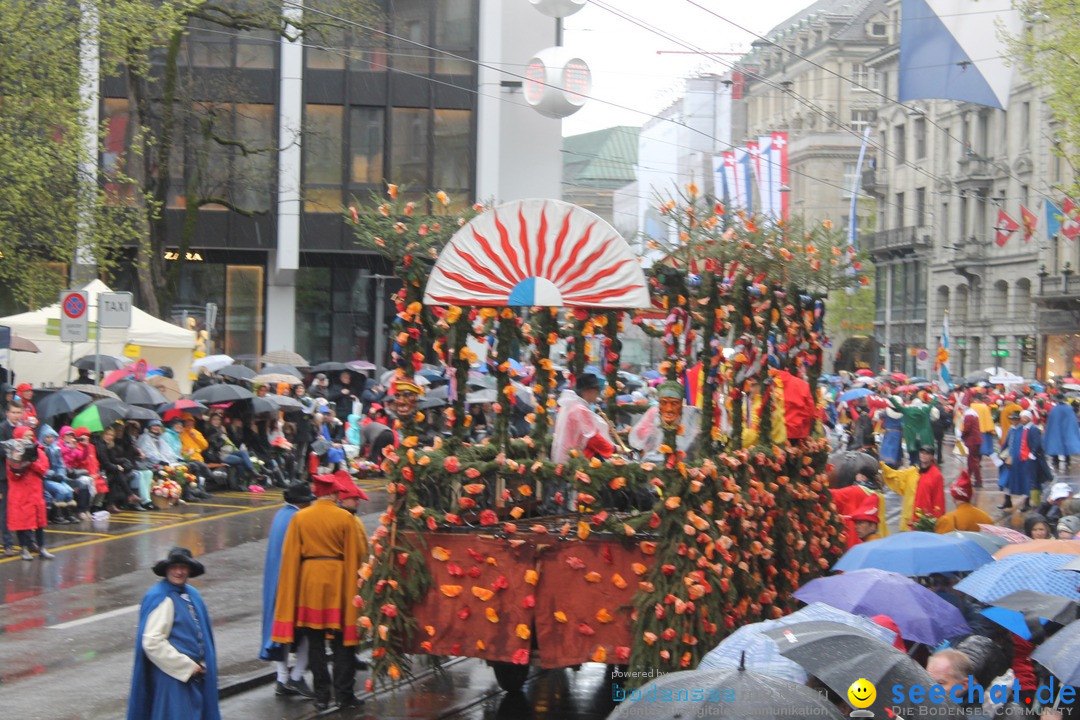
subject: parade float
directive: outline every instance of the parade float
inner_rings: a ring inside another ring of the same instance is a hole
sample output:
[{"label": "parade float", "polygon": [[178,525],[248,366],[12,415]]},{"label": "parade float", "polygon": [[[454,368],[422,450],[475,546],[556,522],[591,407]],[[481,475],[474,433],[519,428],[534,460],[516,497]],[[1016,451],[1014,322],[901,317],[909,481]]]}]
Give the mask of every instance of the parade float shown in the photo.
[{"label": "parade float", "polygon": [[[382,462],[391,502],[370,537],[374,555],[359,571],[360,627],[373,644],[372,685],[408,679],[415,655],[478,657],[489,660],[504,688],[519,688],[530,666],[557,668],[597,662],[626,666],[630,678],[694,667],[704,654],[738,626],[792,611],[792,590],[826,570],[845,548],[843,525],[834,514],[826,481],[827,449],[814,408],[824,337],[825,282],[814,283],[815,272],[859,282],[854,254],[827,242],[831,227],[796,228],[731,215],[692,186],[660,209],[672,219],[673,241],[649,248],[657,258],[647,275],[627,242],[605,221],[581,208],[555,200],[524,200],[458,215],[447,211],[445,194],[428,199],[435,212],[422,217],[394,194],[374,211],[350,208],[350,218],[361,244],[381,252],[402,280],[392,338],[399,392],[392,403],[401,441]],[[634,453],[616,436],[617,453],[605,460],[571,452],[562,463],[550,459],[557,376],[551,349],[565,340],[564,362],[574,383],[594,357],[607,382],[601,403],[614,418],[622,333],[631,322],[662,340],[666,351],[660,406],[642,434],[654,437],[649,453]],[[467,377],[477,359],[469,339],[488,344],[498,392],[493,436],[470,444]],[[447,368],[451,390],[442,428],[418,409],[414,374],[435,359]],[[515,394],[515,360],[534,367],[532,433],[512,438],[509,417]]]}]

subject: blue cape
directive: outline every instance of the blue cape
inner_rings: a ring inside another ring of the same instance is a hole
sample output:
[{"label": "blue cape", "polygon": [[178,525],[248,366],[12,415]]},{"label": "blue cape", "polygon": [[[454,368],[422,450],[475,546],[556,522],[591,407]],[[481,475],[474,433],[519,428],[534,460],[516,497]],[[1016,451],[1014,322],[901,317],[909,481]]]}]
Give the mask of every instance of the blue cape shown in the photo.
[{"label": "blue cape", "polygon": [[1080,426],[1077,421],[1076,415],[1070,405],[1062,403],[1053,407],[1048,415],[1045,427],[1044,445],[1045,451],[1048,455],[1069,455],[1080,454]]},{"label": "blue cape", "polygon": [[288,503],[279,510],[272,521],[267,548],[263,579],[261,642],[259,658],[263,660],[285,660],[284,646],[271,640],[282,549],[288,527],[299,508]]},{"label": "blue cape", "polygon": [[[218,697],[216,654],[210,619],[204,602],[197,590],[190,585],[176,586],[164,579],[148,590],[141,603],[138,628],[136,634],[134,667],[126,720],[220,720]],[[171,598],[175,607],[173,627],[168,640],[181,652],[195,659],[201,647],[206,673],[205,678],[183,683],[162,672],[144,653],[140,642],[150,613],[167,598]],[[188,603],[181,597],[185,592],[190,599],[199,624],[187,610]],[[201,643],[197,635],[200,629],[203,634]]]}]

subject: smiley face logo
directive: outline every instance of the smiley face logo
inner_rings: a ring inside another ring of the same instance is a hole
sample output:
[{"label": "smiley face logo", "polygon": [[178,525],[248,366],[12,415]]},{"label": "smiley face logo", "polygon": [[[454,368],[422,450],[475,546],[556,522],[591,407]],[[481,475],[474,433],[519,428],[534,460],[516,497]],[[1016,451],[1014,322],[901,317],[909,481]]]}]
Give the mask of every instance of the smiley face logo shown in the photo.
[{"label": "smiley face logo", "polygon": [[848,700],[852,707],[859,709],[864,709],[870,706],[876,700],[876,689],[874,685],[865,678],[860,678],[849,687],[847,694]]}]

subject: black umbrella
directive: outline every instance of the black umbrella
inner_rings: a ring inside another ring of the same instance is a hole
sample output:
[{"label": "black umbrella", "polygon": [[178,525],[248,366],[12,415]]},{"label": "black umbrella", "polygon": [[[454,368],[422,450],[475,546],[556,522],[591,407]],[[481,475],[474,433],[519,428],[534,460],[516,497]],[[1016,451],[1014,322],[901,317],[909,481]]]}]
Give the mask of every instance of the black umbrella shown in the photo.
[{"label": "black umbrella", "polygon": [[418,404],[418,408],[422,410],[428,410],[446,406],[448,403],[447,399],[438,397],[423,397]]},{"label": "black umbrella", "polygon": [[259,371],[258,375],[281,374],[290,375],[303,380],[304,374],[294,366],[281,364],[275,364],[273,365],[266,365]]},{"label": "black umbrella", "polygon": [[1031,655],[1031,659],[1042,665],[1063,683],[1074,686],[1080,683],[1080,621],[1075,621],[1059,631],[1038,647]]},{"label": "black umbrella", "polygon": [[252,410],[253,414],[275,414],[278,410],[278,406],[268,398],[269,396],[260,397],[256,396],[251,398]]},{"label": "black umbrella", "polygon": [[826,720],[838,720],[844,717],[825,697],[805,686],[738,668],[704,672],[686,671],[666,674],[636,691],[613,686],[613,698],[623,700],[608,720],[657,720],[681,718],[709,717],[719,708],[723,708],[723,715],[742,720],[775,720],[779,718],[822,718]]},{"label": "black umbrella", "polygon": [[1020,590],[994,600],[989,604],[1022,613],[1026,616],[1042,619],[1066,625],[1077,619],[1077,612],[1080,606],[1077,602],[1060,596],[1028,590]]},{"label": "black umbrella", "polygon": [[247,366],[234,364],[220,369],[215,374],[224,377],[240,380],[248,380],[256,376],[256,372]]},{"label": "black umbrella", "polygon": [[49,419],[57,415],[72,413],[93,401],[91,396],[77,390],[69,389],[64,389],[52,393],[35,404],[37,415],[44,419]]},{"label": "black umbrella", "polygon": [[256,397],[253,401],[253,405],[261,408],[263,404],[255,402],[260,400],[268,402],[272,407],[270,410],[256,410],[256,412],[275,412],[279,410],[283,411],[287,414],[303,413],[306,409],[304,405],[298,400],[289,396],[273,394],[269,394],[261,398]]},{"label": "black umbrella", "polygon": [[[842,623],[823,621],[811,621],[764,631],[763,634],[775,641],[781,655],[795,661],[839,695],[846,698],[850,686],[862,677],[878,688],[876,699],[868,709],[874,712],[876,717],[893,717],[886,709],[905,717],[918,717],[918,705],[914,703],[893,704],[890,688],[897,684],[909,689],[917,684],[927,688],[935,684],[931,676],[909,656],[877,638]],[[935,716],[958,717],[963,716],[963,709],[950,701],[937,706]]]},{"label": "black umbrella", "polygon": [[356,369],[344,363],[331,361],[333,362],[325,362],[310,368],[310,373],[316,373],[321,372],[326,373],[347,371],[355,373]]},{"label": "black umbrella", "polygon": [[119,358],[109,355],[97,355],[91,354],[75,360],[72,365],[78,369],[87,370],[95,370],[95,359],[97,359],[99,369],[104,372],[113,371],[126,367],[132,362],[130,360]]},{"label": "black umbrella", "polygon": [[191,395],[191,399],[208,405],[234,402],[241,400],[248,400],[254,397],[253,393],[245,388],[236,385],[218,384],[205,387],[198,390]]},{"label": "black umbrella", "polygon": [[126,413],[123,419],[130,420],[137,420],[142,421],[157,420],[161,419],[155,411],[149,408],[126,404]]},{"label": "black umbrella", "polygon": [[161,392],[149,384],[133,380],[121,380],[110,385],[109,389],[116,393],[123,402],[132,405],[148,406],[154,408],[170,401]]}]

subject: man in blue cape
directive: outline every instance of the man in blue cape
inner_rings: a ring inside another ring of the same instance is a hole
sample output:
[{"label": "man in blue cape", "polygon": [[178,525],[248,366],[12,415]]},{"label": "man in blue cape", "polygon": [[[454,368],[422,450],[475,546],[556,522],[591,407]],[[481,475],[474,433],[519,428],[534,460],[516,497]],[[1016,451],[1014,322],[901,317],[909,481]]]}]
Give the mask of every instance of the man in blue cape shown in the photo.
[{"label": "man in blue cape", "polygon": [[263,580],[261,642],[259,659],[275,662],[277,675],[276,694],[281,696],[296,695],[313,698],[313,692],[303,678],[308,666],[306,637],[295,644],[296,659],[291,671],[288,665],[289,648],[271,640],[274,617],[282,548],[289,525],[297,512],[308,506],[317,499],[306,482],[297,482],[284,489],[283,497],[286,504],[278,511],[273,520],[269,534]]},{"label": "man in blue cape", "polygon": [[136,641],[134,668],[126,720],[220,720],[215,647],[209,615],[201,595],[186,580],[204,574],[204,566],[194,559],[190,549],[175,546],[165,558],[154,565],[153,572],[163,579],[148,590],[141,603]]},{"label": "man in blue cape", "polygon": [[1064,455],[1065,469],[1069,468],[1071,455],[1080,454],[1080,425],[1078,425],[1076,413],[1072,405],[1068,403],[1063,395],[1058,395],[1056,404],[1049,412],[1045,425],[1044,444],[1045,454],[1051,458],[1055,470],[1060,467],[1060,458]]}]

